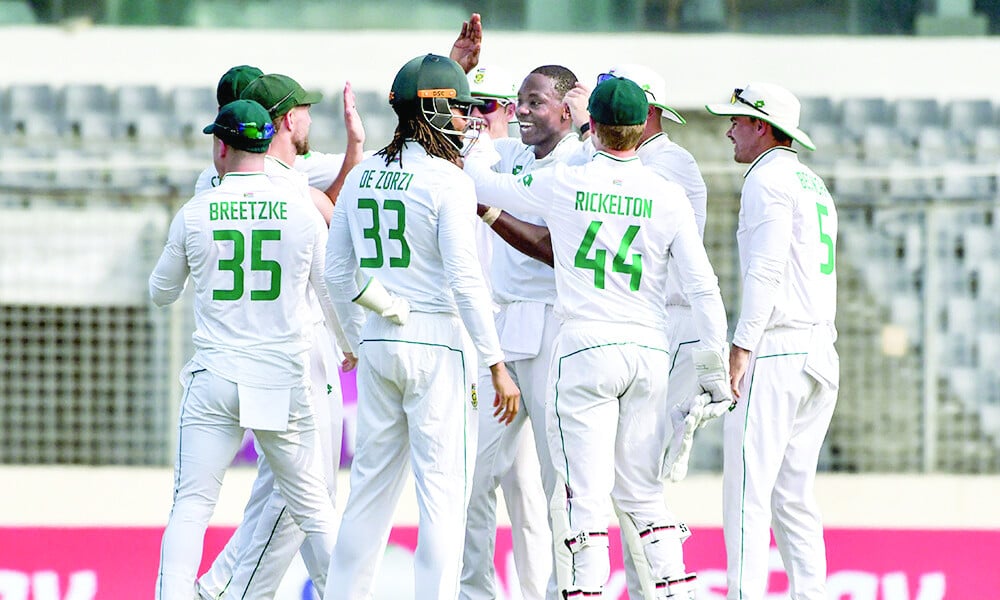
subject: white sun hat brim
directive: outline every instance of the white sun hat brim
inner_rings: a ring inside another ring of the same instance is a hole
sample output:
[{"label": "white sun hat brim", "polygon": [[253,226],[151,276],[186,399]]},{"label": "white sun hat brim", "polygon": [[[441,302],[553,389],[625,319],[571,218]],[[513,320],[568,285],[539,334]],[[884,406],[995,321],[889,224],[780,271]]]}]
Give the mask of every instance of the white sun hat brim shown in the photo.
[{"label": "white sun hat brim", "polygon": [[752,103],[756,101],[760,103],[760,108],[739,102],[707,104],[704,108],[712,114],[719,116],[744,116],[756,118],[769,123],[774,127],[782,131],[810,151],[817,149],[809,135],[799,128],[800,103],[789,91],[776,85],[760,83],[750,83],[742,91],[744,99]]}]

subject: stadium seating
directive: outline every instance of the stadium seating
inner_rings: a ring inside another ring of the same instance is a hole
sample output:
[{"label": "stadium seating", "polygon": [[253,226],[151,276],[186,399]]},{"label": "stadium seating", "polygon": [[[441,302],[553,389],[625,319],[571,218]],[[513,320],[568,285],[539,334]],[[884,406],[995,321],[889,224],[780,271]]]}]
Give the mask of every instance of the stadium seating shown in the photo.
[{"label": "stadium seating", "polygon": [[[840,219],[837,265],[844,302],[838,320],[845,387],[824,461],[838,470],[918,469],[922,422],[912,405],[920,395],[921,361],[936,359],[940,375],[939,438],[953,440],[941,453],[939,468],[968,472],[996,462],[1000,451],[1000,379],[995,372],[1000,353],[1000,207],[996,180],[1000,171],[1000,123],[992,100],[961,100],[806,97],[802,103],[802,127],[814,138],[819,150],[799,155],[825,178],[837,200]],[[214,87],[174,87],[18,84],[0,88],[0,130],[9,138],[0,148],[0,200],[14,206],[79,207],[85,203],[158,208],[163,231],[176,204],[186,199],[200,170],[210,164],[210,147],[201,130],[217,113]],[[705,174],[710,194],[706,241],[727,299],[738,286],[738,261],[720,259],[732,253],[743,167],[735,164],[723,121],[685,110],[688,126],[669,129],[670,136],[693,152]],[[151,344],[161,323],[142,306],[131,312],[73,308],[72,318],[90,318],[84,367],[103,364],[104,358],[98,320],[119,328],[143,327],[146,352],[164,352]],[[60,457],[99,456],[106,462],[127,462],[142,453],[116,455],[113,434],[90,429],[60,447],[25,449],[19,459],[57,461]],[[317,150],[339,152],[345,139],[340,89],[326,91],[322,102],[312,107],[311,144]],[[366,150],[377,150],[391,139],[396,120],[383,92],[355,90],[367,135]],[[38,415],[24,408],[31,394],[19,388],[7,394],[14,408],[0,416],[22,425],[19,441],[41,426]],[[0,306],[15,321],[41,328],[54,317],[38,307]],[[721,461],[717,435],[704,435],[695,468],[710,469]],[[876,439],[878,426],[896,432],[873,453],[863,440]],[[906,333],[890,350],[901,356],[884,354],[885,327],[889,334]],[[11,372],[25,368],[24,361],[11,360]],[[154,261],[158,247],[142,250]],[[143,406],[152,421],[160,413]],[[140,441],[119,439],[123,447]],[[159,244],[162,231],[149,237]]]}]

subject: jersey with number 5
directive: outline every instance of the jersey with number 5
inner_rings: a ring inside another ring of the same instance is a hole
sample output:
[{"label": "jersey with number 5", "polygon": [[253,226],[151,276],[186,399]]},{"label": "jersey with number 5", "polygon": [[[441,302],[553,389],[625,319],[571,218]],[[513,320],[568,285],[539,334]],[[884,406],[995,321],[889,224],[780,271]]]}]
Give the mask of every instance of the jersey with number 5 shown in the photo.
[{"label": "jersey with number 5", "polygon": [[776,327],[804,328],[817,324],[833,325],[836,308],[836,246],[838,219],[833,200],[821,178],[799,161],[795,151],[785,147],[775,147],[761,154],[748,169],[742,193],[737,235],[742,276],[744,283],[740,318],[732,340],[738,347],[755,349],[764,330]]},{"label": "jersey with number 5", "polygon": [[540,215],[548,225],[552,239],[558,297],[555,311],[560,318],[644,325],[662,330],[666,325],[665,301],[668,265],[675,266],[695,309],[694,315],[705,344],[717,349],[724,344],[726,323],[717,280],[701,242],[692,209],[679,185],[666,181],[641,164],[637,157],[623,159],[599,151],[591,162],[580,166],[558,165],[517,178],[486,173],[474,163],[467,163],[467,170],[473,175],[481,202]]},{"label": "jersey with number 5", "polygon": [[502,361],[491,310],[492,303],[484,280],[475,242],[476,198],[471,180],[455,164],[427,154],[416,142],[409,142],[401,154],[401,159],[386,165],[384,157],[376,155],[360,163],[351,170],[340,193],[331,221],[327,249],[326,279],[331,298],[339,313],[358,292],[353,272],[359,266],[366,276],[374,277],[390,292],[407,300],[412,312],[451,313],[460,315],[483,361],[489,365]]},{"label": "jersey with number 5", "polygon": [[311,322],[305,305],[307,281],[322,287],[324,231],[314,216],[315,208],[296,199],[288,189],[277,185],[262,173],[233,173],[224,177],[220,185],[193,197],[182,207],[171,224],[166,247],[150,279],[151,294],[158,305],[176,300],[189,273],[195,290],[194,309],[196,330],[193,336],[196,363],[234,382],[263,387],[285,387],[302,383],[306,374],[302,355],[310,348],[307,327]]}]

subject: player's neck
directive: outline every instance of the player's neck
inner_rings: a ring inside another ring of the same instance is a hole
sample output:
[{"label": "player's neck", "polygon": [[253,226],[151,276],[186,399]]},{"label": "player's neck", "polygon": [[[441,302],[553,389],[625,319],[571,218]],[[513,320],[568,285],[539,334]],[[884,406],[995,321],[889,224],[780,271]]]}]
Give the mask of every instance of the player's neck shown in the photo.
[{"label": "player's neck", "polygon": [[566,130],[562,131],[556,136],[542,144],[537,144],[533,146],[533,151],[536,159],[542,159],[548,156],[568,134],[572,133],[571,128]]}]

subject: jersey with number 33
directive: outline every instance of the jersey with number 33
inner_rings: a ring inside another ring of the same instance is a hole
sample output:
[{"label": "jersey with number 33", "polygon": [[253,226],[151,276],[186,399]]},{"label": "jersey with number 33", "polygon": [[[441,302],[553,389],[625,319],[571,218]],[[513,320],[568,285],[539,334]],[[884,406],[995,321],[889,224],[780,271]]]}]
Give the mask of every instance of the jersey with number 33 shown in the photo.
[{"label": "jersey with number 33", "polygon": [[430,155],[416,142],[407,142],[400,159],[386,165],[384,157],[376,155],[354,166],[346,179],[331,220],[327,250],[326,278],[334,304],[340,313],[358,292],[353,271],[359,267],[365,275],[376,278],[389,292],[406,299],[414,312],[460,314],[484,364],[491,365],[503,359],[493,320],[490,297],[482,272],[474,236],[477,219],[474,187],[468,176],[452,163]]}]

